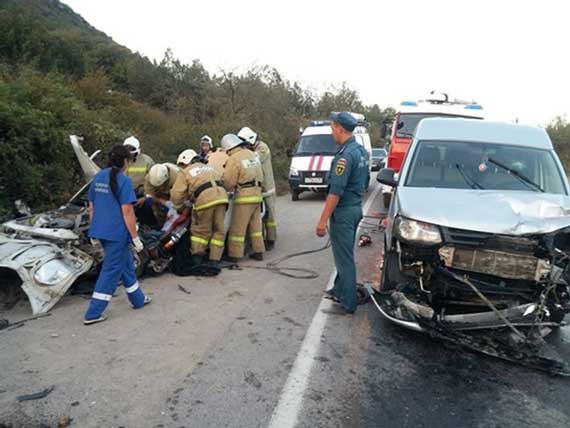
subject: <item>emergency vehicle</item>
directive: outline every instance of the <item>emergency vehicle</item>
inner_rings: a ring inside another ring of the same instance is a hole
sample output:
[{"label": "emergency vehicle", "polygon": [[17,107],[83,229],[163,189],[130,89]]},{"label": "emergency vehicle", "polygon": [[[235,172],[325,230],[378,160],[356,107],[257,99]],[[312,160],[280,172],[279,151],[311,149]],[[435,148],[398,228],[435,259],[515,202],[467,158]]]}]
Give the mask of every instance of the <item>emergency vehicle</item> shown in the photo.
[{"label": "emergency vehicle", "polygon": [[[482,106],[476,102],[450,98],[447,94],[432,91],[426,99],[415,101],[402,101],[394,118],[390,133],[390,145],[386,162],[386,168],[392,169],[397,173],[399,173],[409,146],[412,141],[416,127],[422,119],[434,117],[457,118],[484,119]],[[384,206],[388,209],[390,201],[392,189],[385,186],[382,189]],[[385,138],[386,134],[381,137]]]},{"label": "emergency vehicle", "polygon": [[[316,120],[310,122],[309,126],[303,130],[298,142],[293,150],[289,150],[287,155],[291,158],[291,162],[288,180],[293,201],[299,200],[299,194],[306,191],[319,192],[326,191],[328,183],[328,176],[333,158],[338,148],[332,137],[331,121],[327,120]],[[363,114],[351,113],[359,123],[352,133],[357,142],[363,146],[371,156],[371,140],[367,130],[368,125]]]}]

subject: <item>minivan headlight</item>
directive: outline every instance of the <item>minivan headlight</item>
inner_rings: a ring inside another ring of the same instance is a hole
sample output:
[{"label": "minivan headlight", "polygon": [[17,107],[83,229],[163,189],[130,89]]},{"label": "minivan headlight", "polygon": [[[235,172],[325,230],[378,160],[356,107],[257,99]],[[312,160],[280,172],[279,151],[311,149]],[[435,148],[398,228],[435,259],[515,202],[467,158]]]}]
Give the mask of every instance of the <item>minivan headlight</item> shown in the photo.
[{"label": "minivan headlight", "polygon": [[398,217],[395,227],[397,234],[402,240],[427,245],[432,245],[441,243],[442,239],[440,231],[438,227],[432,224],[417,221],[405,218],[406,217]]},{"label": "minivan headlight", "polygon": [[299,176],[299,173],[297,169],[293,167],[291,167],[289,172],[289,176]]}]

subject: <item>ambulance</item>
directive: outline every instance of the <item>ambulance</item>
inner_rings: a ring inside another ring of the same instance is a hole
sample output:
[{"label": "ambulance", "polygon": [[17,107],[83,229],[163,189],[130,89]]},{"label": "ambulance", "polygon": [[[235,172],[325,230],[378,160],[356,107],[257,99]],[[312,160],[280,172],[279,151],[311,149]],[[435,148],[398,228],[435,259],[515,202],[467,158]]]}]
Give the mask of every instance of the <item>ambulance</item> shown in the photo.
[{"label": "ambulance", "polygon": [[[415,101],[402,101],[398,109],[391,126],[382,130],[382,138],[386,138],[388,131],[390,144],[385,168],[390,168],[399,173],[409,146],[412,141],[416,128],[422,119],[434,117],[484,119],[484,112],[482,107],[478,102],[451,98],[448,94],[431,91],[426,99]],[[383,186],[382,190],[384,207],[388,209],[391,198],[392,187]]]},{"label": "ambulance", "polygon": [[[299,195],[303,192],[325,192],[328,184],[328,176],[333,158],[338,148],[332,137],[331,121],[327,120],[316,120],[310,122],[309,126],[302,131],[299,140],[294,149],[288,151],[288,155],[291,159],[288,181],[293,202],[299,200]],[[372,149],[370,136],[367,131],[368,125],[363,114],[351,113],[359,123],[353,132],[356,141],[364,147],[371,156]]]}]

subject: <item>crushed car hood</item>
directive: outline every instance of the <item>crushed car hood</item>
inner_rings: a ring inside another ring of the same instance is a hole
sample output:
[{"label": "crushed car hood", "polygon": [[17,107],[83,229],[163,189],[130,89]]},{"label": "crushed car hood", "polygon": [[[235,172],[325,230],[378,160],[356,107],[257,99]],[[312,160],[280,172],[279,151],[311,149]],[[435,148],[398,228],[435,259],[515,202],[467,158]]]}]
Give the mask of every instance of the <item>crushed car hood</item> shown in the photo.
[{"label": "crushed car hood", "polygon": [[536,192],[451,189],[399,187],[396,192],[401,215],[412,219],[446,227],[498,234],[517,235],[548,233],[570,226],[570,197],[562,195],[544,194]]}]

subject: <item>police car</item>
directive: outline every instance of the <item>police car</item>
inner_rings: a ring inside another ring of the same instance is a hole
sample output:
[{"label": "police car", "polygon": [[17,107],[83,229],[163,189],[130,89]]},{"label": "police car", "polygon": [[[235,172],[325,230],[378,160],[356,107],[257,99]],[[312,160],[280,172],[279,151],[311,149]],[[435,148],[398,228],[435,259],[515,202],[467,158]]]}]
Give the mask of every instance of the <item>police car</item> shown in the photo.
[{"label": "police car", "polygon": [[[288,151],[288,155],[291,159],[291,163],[288,180],[293,201],[299,200],[300,193],[308,191],[315,192],[326,192],[328,176],[333,158],[338,148],[332,137],[331,121],[327,120],[316,120],[310,122],[309,126],[303,130],[298,142],[293,150]],[[353,134],[357,142],[363,146],[371,156],[371,140],[367,130],[368,125],[363,114],[351,113],[358,121],[358,126],[354,129]]]}]

